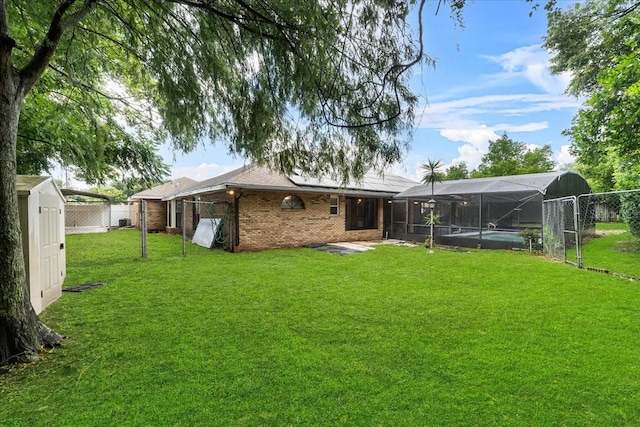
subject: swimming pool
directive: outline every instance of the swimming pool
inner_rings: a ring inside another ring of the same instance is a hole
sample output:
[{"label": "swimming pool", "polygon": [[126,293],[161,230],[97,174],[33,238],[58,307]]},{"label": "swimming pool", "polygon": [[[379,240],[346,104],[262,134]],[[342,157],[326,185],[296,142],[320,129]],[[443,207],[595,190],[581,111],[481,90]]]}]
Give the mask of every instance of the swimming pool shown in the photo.
[{"label": "swimming pool", "polygon": [[444,245],[466,247],[492,249],[500,249],[525,248],[524,239],[520,236],[518,231],[490,230],[483,230],[481,234],[477,231],[441,235],[436,237],[436,243]]},{"label": "swimming pool", "polygon": [[519,235],[519,232],[515,231],[505,231],[489,230],[487,231],[483,231],[481,237],[479,232],[471,232],[452,234],[447,235],[447,237],[458,237],[463,238],[478,239],[505,242],[510,242],[523,243],[523,237]]}]

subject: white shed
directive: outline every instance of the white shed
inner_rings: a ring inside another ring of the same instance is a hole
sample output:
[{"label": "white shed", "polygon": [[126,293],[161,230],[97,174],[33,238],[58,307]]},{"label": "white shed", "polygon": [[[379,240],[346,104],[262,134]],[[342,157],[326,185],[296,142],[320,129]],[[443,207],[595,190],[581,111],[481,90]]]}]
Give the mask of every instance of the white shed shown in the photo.
[{"label": "white shed", "polygon": [[31,302],[36,313],[40,313],[49,305],[60,297],[62,292],[62,284],[66,275],[66,260],[64,226],[64,209],[65,199],[51,177],[17,175],[17,188],[21,231],[26,273]]}]

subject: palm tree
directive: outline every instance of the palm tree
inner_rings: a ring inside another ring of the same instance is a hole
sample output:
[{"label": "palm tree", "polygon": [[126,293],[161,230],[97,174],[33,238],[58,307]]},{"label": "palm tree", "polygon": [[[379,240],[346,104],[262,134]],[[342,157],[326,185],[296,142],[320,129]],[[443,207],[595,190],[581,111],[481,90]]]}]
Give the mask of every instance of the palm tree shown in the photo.
[{"label": "palm tree", "polygon": [[441,160],[434,161],[428,158],[427,162],[422,163],[420,167],[423,171],[423,174],[421,182],[426,185],[431,184],[431,200],[429,201],[430,211],[430,218],[429,222],[430,228],[430,252],[433,252],[434,224],[434,217],[433,210],[435,206],[435,182],[442,182],[443,176],[439,170],[443,167]]},{"label": "palm tree", "polygon": [[443,175],[440,171],[443,165],[441,160],[434,160],[428,159],[427,162],[423,162],[420,166],[420,168],[423,172],[421,182],[427,185],[431,184],[431,188],[432,190],[431,195],[432,200],[434,196],[435,182],[443,182]]}]

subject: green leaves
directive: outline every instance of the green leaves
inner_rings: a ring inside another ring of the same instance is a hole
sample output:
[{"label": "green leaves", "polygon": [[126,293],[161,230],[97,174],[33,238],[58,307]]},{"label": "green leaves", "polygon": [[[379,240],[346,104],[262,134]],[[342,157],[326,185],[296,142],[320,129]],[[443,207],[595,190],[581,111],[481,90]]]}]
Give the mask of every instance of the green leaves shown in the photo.
[{"label": "green leaves", "polygon": [[421,182],[427,185],[431,185],[432,189],[432,195],[434,189],[435,183],[443,181],[444,175],[441,170],[443,165],[441,160],[435,160],[429,159],[420,165],[420,169],[422,170],[422,175]]},{"label": "green leaves", "polygon": [[[162,166],[147,152],[150,168],[142,167],[141,162],[124,161],[121,154],[144,134],[137,151],[162,141],[165,134],[177,150],[189,151],[202,142],[224,143],[231,153],[288,172],[297,169],[312,175],[356,176],[372,166],[381,168],[400,159],[412,130],[413,109],[417,101],[408,86],[412,65],[433,62],[423,53],[419,34],[415,35],[406,21],[414,2],[379,0],[337,1],[333,2],[277,0],[269,2],[236,2],[123,0],[110,2],[77,2],[61,17],[66,20],[71,13],[87,13],[78,25],[68,28],[54,51],[48,78],[38,83],[39,98],[28,101],[35,112],[54,102],[74,106],[61,118],[67,130],[74,129],[82,138],[60,138],[60,119],[46,127],[31,114],[23,119],[25,150],[36,153],[34,128],[44,129],[51,147],[47,160],[75,165],[87,179],[102,180],[115,173],[104,156],[104,152],[121,161],[114,168],[141,176],[162,172]],[[24,0],[9,4],[11,31],[21,49],[14,58],[17,65],[27,63],[46,33],[58,2],[40,8]],[[126,89],[120,97],[105,94],[104,85],[114,81]],[[448,4],[455,16],[461,11],[464,1]],[[121,140],[107,150],[102,149],[112,137]]]},{"label": "green leaves", "polygon": [[474,178],[482,177],[503,176],[546,172],[550,171],[554,168],[555,164],[552,160],[552,151],[550,146],[546,145],[542,147],[528,148],[525,143],[515,141],[508,137],[506,131],[502,136],[494,141],[489,141],[489,147],[488,151],[482,158],[482,162],[477,169],[471,173]]},{"label": "green leaves", "polygon": [[554,11],[549,18],[549,29],[546,44],[554,54],[553,62],[555,72],[570,71],[573,75],[569,91],[572,95],[588,97],[585,103],[573,119],[571,127],[566,133],[572,140],[572,151],[578,157],[580,171],[588,177],[596,191],[605,191],[640,187],[640,181],[626,178],[635,176],[632,165],[640,161],[640,143],[638,137],[638,130],[640,126],[640,46],[640,1],[607,1],[601,0],[587,2],[567,11]]},{"label": "green leaves", "polygon": [[443,180],[454,180],[465,179],[469,178],[470,174],[466,162],[460,162],[462,163],[452,165],[446,169],[446,174],[443,178]]}]

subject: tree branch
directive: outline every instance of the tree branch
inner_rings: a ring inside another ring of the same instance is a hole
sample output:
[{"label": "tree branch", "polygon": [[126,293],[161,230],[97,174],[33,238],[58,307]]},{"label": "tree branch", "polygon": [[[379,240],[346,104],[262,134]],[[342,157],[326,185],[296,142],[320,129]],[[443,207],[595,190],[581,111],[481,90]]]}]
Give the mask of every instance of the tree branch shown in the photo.
[{"label": "tree branch", "polygon": [[[256,35],[270,39],[274,39],[277,37],[272,34],[265,33],[259,28],[255,28],[249,25],[248,22],[261,23],[259,22],[272,25],[278,28],[286,28],[274,20],[259,14],[254,14],[254,19],[250,20],[248,18],[240,16],[236,16],[214,7],[209,4],[204,4],[188,0],[166,0],[169,2],[207,11],[219,17],[229,21],[237,25],[248,32]],[[245,7],[245,10],[253,14],[253,9]],[[238,3],[243,7],[246,5]],[[263,19],[256,19],[259,17]]]},{"label": "tree branch", "polygon": [[85,0],[83,6],[75,12],[68,15],[69,10],[77,0],[65,0],[58,8],[54,14],[48,31],[39,48],[28,63],[18,72],[21,78],[21,88],[23,96],[30,91],[45,71],[51,60],[65,31],[70,27],[81,21],[101,0]]},{"label": "tree branch", "polygon": [[9,30],[9,26],[7,9],[8,5],[8,0],[0,0],[0,37],[5,38],[10,36],[8,34]]},{"label": "tree branch", "polygon": [[[391,65],[385,74],[380,85],[381,87],[377,95],[372,100],[362,107],[363,110],[374,105],[376,101],[380,99],[385,87],[391,82],[397,81],[402,74],[424,59],[424,50],[423,35],[424,29],[422,15],[426,0],[421,0],[418,12],[418,25],[419,49],[415,58],[408,63]],[[394,85],[394,95],[397,107],[396,111],[390,116],[383,118],[379,118],[361,115],[360,117],[367,120],[374,119],[365,123],[357,124],[346,124],[338,123],[330,118],[326,113],[324,114],[326,123],[334,127],[346,129],[351,129],[362,128],[374,125],[379,125],[387,123],[399,117],[402,112],[400,106],[400,94],[399,96],[397,85]],[[323,102],[324,109],[328,108],[327,103]],[[324,97],[321,89],[319,86],[319,92]]]},{"label": "tree branch", "polygon": [[640,2],[635,2],[628,7],[620,10],[615,11],[611,16],[614,20],[621,19],[635,11],[636,9],[640,8]]},{"label": "tree branch", "polygon": [[58,148],[57,147],[57,145],[53,143],[52,142],[22,134],[18,133],[16,137],[21,138],[30,141],[38,142]]}]

